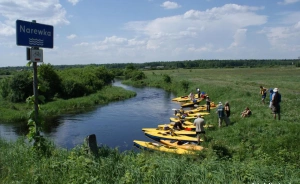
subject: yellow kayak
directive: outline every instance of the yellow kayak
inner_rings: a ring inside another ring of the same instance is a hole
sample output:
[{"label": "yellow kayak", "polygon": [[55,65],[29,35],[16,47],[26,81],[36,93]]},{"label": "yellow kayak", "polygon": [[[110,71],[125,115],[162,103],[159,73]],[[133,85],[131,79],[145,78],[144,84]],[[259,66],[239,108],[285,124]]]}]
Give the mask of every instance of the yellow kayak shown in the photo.
[{"label": "yellow kayak", "polygon": [[209,115],[211,113],[207,112],[193,112],[191,113],[187,113],[188,117],[185,117],[185,119],[189,117],[197,117],[199,113],[201,116]]},{"label": "yellow kayak", "polygon": [[204,149],[205,148],[196,144],[190,143],[189,142],[185,143],[182,144],[180,141],[164,140],[160,140],[160,142],[166,145],[179,148],[187,150],[198,151],[200,151]]},{"label": "yellow kayak", "polygon": [[146,130],[145,135],[148,137],[154,140],[159,141],[162,139],[165,140],[178,140],[186,142],[196,142],[197,144],[197,139],[196,137],[192,137],[183,135],[173,135],[157,132],[147,131]]},{"label": "yellow kayak", "polygon": [[[186,128],[190,128],[194,129],[196,127],[192,125],[194,124],[194,123],[190,121],[184,121],[183,127]],[[208,124],[204,125],[204,128],[210,128],[215,127],[211,124]],[[174,122],[171,122],[170,125],[172,128],[174,124]],[[161,125],[162,128],[164,125]]]},{"label": "yellow kayak", "polygon": [[[192,131],[182,130],[174,130],[174,133],[178,135],[183,135],[192,136],[196,136],[196,132]],[[158,128],[142,128],[142,131],[149,131],[154,132],[169,133],[170,135],[170,130],[163,130],[163,127],[162,129]]]},{"label": "yellow kayak", "polygon": [[[189,112],[197,112],[206,111],[207,110],[207,106],[205,105],[200,105],[202,106],[198,106],[197,108],[190,110],[186,110],[184,111],[188,113]],[[217,108],[216,107],[214,104],[212,105],[213,102],[212,101],[210,108],[211,109]]]},{"label": "yellow kayak", "polygon": [[[187,121],[185,123],[187,126],[191,126],[192,125],[192,127],[189,127],[191,128],[196,128],[194,127],[193,126],[194,126],[193,123],[194,122]],[[214,125],[210,124],[206,124],[202,127],[206,128],[210,128],[214,127]]]},{"label": "yellow kayak", "polygon": [[162,144],[155,143],[149,142],[144,141],[134,140],[134,146],[135,146],[140,149],[147,150],[161,151],[164,152],[180,154],[193,154],[195,153],[181,148],[173,147],[175,146],[170,146]]},{"label": "yellow kayak", "polygon": [[[181,121],[177,118],[170,117],[170,118],[171,123],[175,124],[173,123],[178,122]],[[186,120],[185,119],[184,124],[193,124],[191,121]]]},{"label": "yellow kayak", "polygon": [[200,103],[203,99],[201,98],[198,99],[197,98],[195,102],[190,101],[186,103],[182,104],[181,103],[181,107],[190,107]]},{"label": "yellow kayak", "polygon": [[[196,127],[193,125],[183,125],[184,130],[191,131],[193,130],[194,132]],[[166,125],[158,125],[159,130],[160,129],[164,129],[164,128]],[[167,126],[171,129],[172,127],[173,129],[173,125],[175,124],[167,124]]]},{"label": "yellow kayak", "polygon": [[[186,96],[182,96],[178,97],[172,99],[172,101],[176,101],[180,102],[189,101],[190,99],[187,94]],[[196,94],[195,93],[194,98],[198,98],[198,94]]]},{"label": "yellow kayak", "polygon": [[[180,119],[182,120],[188,121],[192,121],[198,117],[196,116],[200,113],[196,113],[197,114],[190,114],[190,116],[187,116],[183,118]],[[175,122],[180,120],[178,117],[173,118],[175,117],[170,117],[170,121],[173,121],[174,119]],[[201,113],[200,114],[202,118],[206,115],[208,115],[211,113],[208,113],[204,112],[206,113]]]}]

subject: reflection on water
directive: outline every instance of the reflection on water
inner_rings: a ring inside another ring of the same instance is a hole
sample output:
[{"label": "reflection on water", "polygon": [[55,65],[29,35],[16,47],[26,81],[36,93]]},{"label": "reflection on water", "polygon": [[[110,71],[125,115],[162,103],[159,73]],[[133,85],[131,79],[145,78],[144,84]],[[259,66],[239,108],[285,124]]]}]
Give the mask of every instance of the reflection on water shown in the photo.
[{"label": "reflection on water", "polygon": [[[157,127],[158,124],[164,124],[169,122],[169,117],[174,115],[173,114],[172,108],[179,108],[180,105],[170,100],[175,97],[172,94],[160,89],[147,87],[143,88],[136,88],[124,85],[117,81],[113,84],[116,86],[120,86],[128,90],[136,91],[137,95],[133,98],[117,102],[113,102],[104,106],[99,106],[96,108],[87,112],[79,114],[67,114],[56,118],[48,119],[46,121],[43,134],[53,140],[56,145],[67,148],[72,148],[79,144],[82,144],[85,137],[91,134],[96,134],[98,144],[104,144],[113,147],[117,147],[122,151],[131,149],[135,139],[147,141],[151,140],[145,136],[141,129],[144,128],[152,128]],[[10,140],[14,140],[19,136],[28,133],[15,125],[0,124],[0,136]],[[24,130],[27,130],[26,125]]]}]

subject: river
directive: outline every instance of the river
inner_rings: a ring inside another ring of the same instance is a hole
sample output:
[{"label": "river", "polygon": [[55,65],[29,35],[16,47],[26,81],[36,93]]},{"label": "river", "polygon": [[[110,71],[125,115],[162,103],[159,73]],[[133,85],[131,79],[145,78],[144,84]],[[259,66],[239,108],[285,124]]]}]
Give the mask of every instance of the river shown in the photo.
[{"label": "river", "polygon": [[[66,114],[51,120],[51,123],[47,122],[47,127],[44,132],[45,137],[50,138],[57,146],[69,149],[73,148],[78,145],[83,143],[85,137],[91,134],[95,134],[96,136],[98,145],[106,145],[112,148],[118,148],[120,151],[131,150],[133,146],[133,140],[151,141],[144,134],[141,129],[144,128],[152,128],[157,127],[158,124],[164,124],[169,122],[169,119],[173,114],[172,108],[180,108],[179,104],[170,100],[175,97],[174,95],[161,89],[149,87],[137,88],[121,84],[120,80],[114,83],[115,86],[120,86],[128,90],[134,91],[138,94],[134,97],[123,101],[113,102],[106,105],[101,105],[84,113],[76,114]],[[24,130],[18,125],[0,123],[0,137],[10,141],[14,141],[19,137],[25,135]]]}]

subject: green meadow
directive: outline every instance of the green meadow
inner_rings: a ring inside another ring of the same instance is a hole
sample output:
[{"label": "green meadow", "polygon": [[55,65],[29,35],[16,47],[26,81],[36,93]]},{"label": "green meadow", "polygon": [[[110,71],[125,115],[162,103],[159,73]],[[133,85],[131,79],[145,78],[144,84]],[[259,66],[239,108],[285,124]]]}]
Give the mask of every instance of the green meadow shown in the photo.
[{"label": "green meadow", "polygon": [[[139,183],[300,183],[300,148],[299,144],[300,138],[299,134],[300,130],[299,119],[300,68],[292,67],[275,67],[269,68],[190,69],[154,70],[145,71],[146,79],[135,81],[124,81],[124,83],[137,86],[150,86],[162,88],[179,96],[186,95],[191,92],[195,92],[198,87],[207,93],[215,103],[228,101],[231,108],[230,125],[219,128],[217,115],[213,108],[210,115],[204,117],[207,124],[211,124],[215,126],[206,130],[207,141],[202,144],[207,150],[200,152],[195,156],[183,156],[152,152],[143,152],[137,153],[130,151],[121,153],[116,149],[104,147],[100,148],[98,158],[88,154],[83,144],[71,150],[56,148],[50,143],[46,155],[35,151],[22,138],[15,143],[0,140],[0,182],[5,183],[130,183],[134,184]],[[269,101],[269,93],[267,93],[266,104],[262,104],[259,89],[261,85],[269,89],[277,87],[282,96],[281,109],[281,120],[275,120],[268,107]],[[247,105],[252,111],[252,116],[241,119],[240,114]],[[50,106],[44,108],[51,111]]]}]

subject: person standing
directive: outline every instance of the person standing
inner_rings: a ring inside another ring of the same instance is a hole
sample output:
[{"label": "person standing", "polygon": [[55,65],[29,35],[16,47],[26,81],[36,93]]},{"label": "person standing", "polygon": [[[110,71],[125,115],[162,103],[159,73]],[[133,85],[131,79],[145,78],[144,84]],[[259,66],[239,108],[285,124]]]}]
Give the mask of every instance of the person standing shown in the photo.
[{"label": "person standing", "polygon": [[267,91],[267,88],[265,88],[262,86],[260,86],[260,94],[262,95],[262,99],[261,100],[263,104],[265,104],[265,100]]},{"label": "person standing", "polygon": [[280,116],[280,109],[281,95],[278,90],[278,88],[274,88],[273,90],[274,94],[272,96],[272,106],[274,115],[274,119],[276,119],[276,114],[278,115],[278,119],[279,121],[281,117]]},{"label": "person standing", "polygon": [[[224,108],[222,102],[219,102],[216,113],[218,114],[218,119],[219,127],[223,126],[222,125],[222,123],[225,118]],[[226,125],[227,126],[228,126],[227,121],[225,121]]]},{"label": "person standing", "polygon": [[273,89],[271,89],[269,90],[270,94],[270,101],[269,108],[272,109],[272,98],[274,91],[273,93]]},{"label": "person standing", "polygon": [[200,144],[201,136],[202,133],[203,135],[203,141],[205,141],[206,137],[205,138],[205,133],[206,133],[204,129],[205,121],[203,118],[202,119],[200,114],[198,114],[196,119],[194,121],[194,125],[196,128],[196,132],[198,144]]},{"label": "person standing", "polygon": [[206,108],[207,112],[210,112],[210,101],[211,103],[209,96],[206,96]]},{"label": "person standing", "polygon": [[191,92],[188,96],[193,103],[194,98],[194,94]]},{"label": "person standing", "polygon": [[228,122],[226,123],[227,125],[230,124],[230,118],[229,120],[230,114],[230,107],[229,102],[226,102],[224,107],[226,119],[224,120]]},{"label": "person standing", "polygon": [[201,93],[200,88],[197,88],[198,99],[199,98],[201,98]]}]

